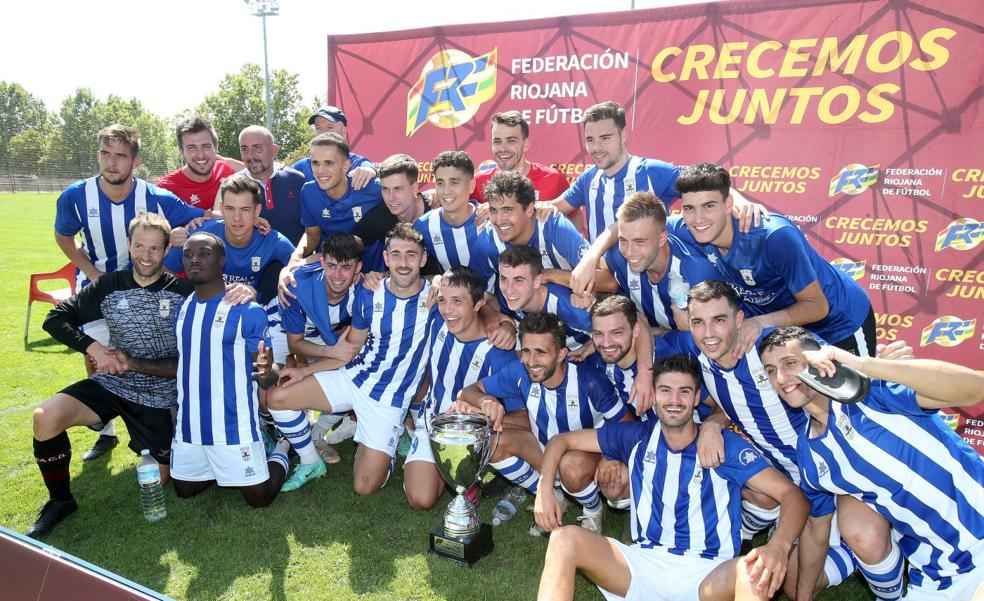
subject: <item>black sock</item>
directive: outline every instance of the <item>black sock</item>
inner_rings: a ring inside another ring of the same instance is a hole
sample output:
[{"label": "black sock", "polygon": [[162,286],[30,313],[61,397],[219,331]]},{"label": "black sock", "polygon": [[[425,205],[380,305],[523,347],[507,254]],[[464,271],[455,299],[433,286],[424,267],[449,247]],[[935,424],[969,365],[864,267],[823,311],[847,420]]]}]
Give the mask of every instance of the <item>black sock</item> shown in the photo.
[{"label": "black sock", "polygon": [[71,457],[71,447],[69,438],[66,432],[62,432],[53,438],[45,441],[33,440],[34,454],[51,499],[58,501],[66,501],[71,499],[69,466]]}]

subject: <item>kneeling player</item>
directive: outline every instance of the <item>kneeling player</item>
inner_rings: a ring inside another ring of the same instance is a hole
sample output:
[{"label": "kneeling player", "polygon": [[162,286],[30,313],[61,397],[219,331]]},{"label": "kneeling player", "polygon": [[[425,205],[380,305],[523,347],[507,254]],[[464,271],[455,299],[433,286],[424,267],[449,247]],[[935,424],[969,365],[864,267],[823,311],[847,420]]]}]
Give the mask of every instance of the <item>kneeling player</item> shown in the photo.
[{"label": "kneeling player", "polygon": [[[428,420],[447,411],[463,388],[497,371],[516,358],[515,352],[498,349],[488,339],[479,312],[484,303],[485,281],[480,275],[466,267],[460,266],[452,268],[442,276],[436,311],[432,310],[428,342],[430,349],[429,371],[430,387],[419,415],[427,414]],[[404,467],[404,487],[408,502],[416,510],[430,509],[445,490],[445,483],[435,464],[424,419],[417,416],[413,442]]]},{"label": "kneeling player", "polygon": [[[699,399],[700,370],[690,358],[678,355],[663,360],[655,367],[656,409],[659,420],[611,425],[559,435],[551,439],[544,453],[541,482],[553,482],[564,454],[574,451],[599,453],[631,466],[632,546],[577,527],[561,527],[561,516],[553,495],[537,493],[535,518],[547,531],[554,531],[547,551],[538,600],[573,599],[576,569],[581,569],[609,599],[768,599],[776,592],[784,579],[790,548],[806,520],[808,501],[790,480],[766,462],[750,445],[732,432],[725,432],[725,460],[716,468],[703,468],[697,459],[697,426],[692,416]],[[779,500],[784,516],[769,543],[738,559],[742,486]]]},{"label": "kneeling player", "polygon": [[[272,362],[271,350],[264,347],[267,324],[266,312],[257,303],[233,306],[223,301],[225,250],[223,241],[211,233],[195,233],[185,242],[182,253],[184,272],[196,291],[181,306],[175,324],[178,349],[178,407],[172,451],[171,474],[176,494],[184,498],[194,496],[213,484],[239,488],[248,504],[254,507],[266,507],[276,497],[287,474],[286,442],[281,442],[268,460],[260,437],[257,392],[252,375],[254,362]],[[257,381],[266,388],[275,382],[276,370],[268,370],[270,377]]]}]

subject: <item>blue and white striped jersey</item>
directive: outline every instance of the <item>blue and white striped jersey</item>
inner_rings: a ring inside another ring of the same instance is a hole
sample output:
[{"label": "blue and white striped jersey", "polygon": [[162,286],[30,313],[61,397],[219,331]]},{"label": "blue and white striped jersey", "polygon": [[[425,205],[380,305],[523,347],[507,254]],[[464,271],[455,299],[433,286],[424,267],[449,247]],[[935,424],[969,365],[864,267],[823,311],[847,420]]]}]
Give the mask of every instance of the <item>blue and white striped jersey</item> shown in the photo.
[{"label": "blue and white striped jersey", "polygon": [[562,197],[572,207],[586,207],[589,241],[593,242],[603,230],[615,222],[615,216],[618,209],[627,197],[637,191],[650,191],[663,200],[667,207],[678,196],[674,186],[679,173],[679,168],[668,163],[655,159],[631,156],[623,167],[613,176],[609,177],[595,165],[580,175]]},{"label": "blue and white striped jersey", "polygon": [[555,434],[591,428],[597,428],[604,424],[620,421],[628,410],[602,372],[589,366],[566,362],[566,372],[564,380],[555,389],[530,381],[525,367],[517,358],[492,375],[481,380],[486,393],[501,399],[507,412],[524,408],[528,410],[533,434],[543,447]]},{"label": "blue and white striped jersey", "polygon": [[691,250],[674,236],[670,235],[668,241],[670,252],[670,261],[667,271],[659,282],[653,283],[646,272],[634,274],[628,267],[628,263],[617,246],[607,250],[604,259],[606,264],[618,282],[621,293],[633,300],[634,304],[647,318],[650,325],[671,329],[678,329],[673,317],[671,298],[669,292],[670,280],[669,273],[674,272],[692,287],[704,281],[717,279],[721,277],[715,268],[707,259]]},{"label": "blue and white striped jersey", "polygon": [[[113,202],[103,193],[98,184],[100,175],[77,182],[65,189],[59,197],[56,204],[55,231],[64,236],[74,236],[81,231],[84,238],[84,252],[99,271],[110,272],[126,268],[129,264],[127,232],[130,221],[141,211],[156,212],[165,217],[172,227],[181,226],[196,218],[205,215],[201,209],[189,206],[168,191],[157,187],[139,178],[134,178],[134,185],[130,195],[120,203]],[[77,274],[76,293],[90,282],[79,270]]]},{"label": "blue and white striped jersey", "polygon": [[445,321],[435,307],[432,311],[429,337],[430,351],[430,387],[425,402],[430,417],[446,412],[456,398],[459,391],[481,379],[487,377],[517,358],[515,352],[503,350],[495,347],[486,337],[466,342],[461,341],[448,331]]},{"label": "blue and white striped jersey", "polygon": [[782,401],[772,386],[756,350],[761,339],[771,332],[772,328],[764,330],[754,347],[745,354],[733,369],[724,369],[701,353],[689,332],[670,331],[661,338],[675,351],[691,355],[698,361],[701,367],[704,387],[722,410],[752,441],[765,458],[794,482],[799,483],[799,472],[796,462],[796,448],[800,433],[809,420],[806,412],[800,409],[792,409]]},{"label": "blue and white striped jersey", "polygon": [[[572,223],[564,215],[553,215],[543,224],[538,219],[534,220],[534,231],[527,245],[540,251],[544,269],[555,269],[572,270],[577,264],[588,247],[587,241]],[[498,271],[499,255],[514,244],[501,241],[494,227],[488,227],[480,236],[478,242],[478,254],[482,254],[484,272],[479,272],[485,275],[491,275]]]},{"label": "blue and white striped jersey", "polygon": [[331,304],[328,299],[323,267],[319,264],[308,264],[297,269],[294,274],[296,285],[288,287],[297,298],[291,300],[289,308],[279,304],[280,322],[285,332],[293,334],[310,334],[307,324],[312,324],[320,337],[328,345],[334,345],[338,339],[336,329],[342,324],[351,321],[355,295],[353,289],[349,289],[344,298],[336,304]]},{"label": "blue and white striped jersey", "polygon": [[[575,350],[590,340],[592,328],[589,311],[574,306],[571,300],[572,294],[571,290],[564,286],[552,283],[545,283],[547,294],[543,307],[539,311],[556,314],[566,325],[567,341],[568,349]],[[513,311],[509,309],[505,299],[497,286],[497,295],[502,313],[520,320],[530,312],[524,311]]]},{"label": "blue and white striped jersey", "polygon": [[388,290],[389,278],[385,278],[375,292],[360,284],[356,286],[352,317],[352,327],[359,330],[369,330],[369,335],[363,350],[345,368],[354,385],[364,394],[378,402],[407,409],[419,390],[428,360],[429,347],[427,343],[429,312],[427,301],[430,285],[425,279],[421,291],[409,297],[400,298]]},{"label": "blue and white striped jersey", "polygon": [[737,556],[741,545],[741,489],[748,480],[770,466],[742,437],[724,430],[725,461],[714,469],[701,467],[698,460],[696,438],[684,449],[676,452],[667,445],[657,420],[608,425],[598,430],[598,441],[604,456],[627,464],[630,470],[631,510],[631,535],[634,542],[645,548],[660,547],[673,554],[714,559],[731,559]]},{"label": "blue and white striped jersey", "polygon": [[811,436],[808,424],[803,426],[796,454],[802,475],[801,486],[811,502],[811,516],[822,516],[835,511],[835,495],[847,494],[859,499],[886,518],[900,535],[899,546],[908,560],[910,582],[926,590],[947,589],[952,577],[982,567],[973,560],[984,557],[984,459],[954,432],[936,412],[919,408],[914,390],[898,384],[874,380],[869,395],[856,405],[831,402],[826,430],[818,436]]},{"label": "blue and white striped jersey", "polygon": [[413,227],[423,235],[425,248],[430,256],[437,259],[443,272],[455,266],[467,266],[484,275],[485,270],[481,265],[482,255],[476,252],[478,241],[485,226],[479,227],[475,223],[476,211],[472,207],[472,213],[463,224],[456,226],[449,225],[442,217],[443,207],[426,213],[414,222]]},{"label": "blue and white striped jersey", "polygon": [[222,301],[225,292],[202,302],[193,294],[182,304],[175,321],[178,350],[177,386],[178,390],[175,438],[181,442],[208,445],[243,445],[259,440],[257,386],[253,379],[253,353],[257,352],[259,343],[267,338],[267,319],[265,310],[255,303],[232,306]]}]

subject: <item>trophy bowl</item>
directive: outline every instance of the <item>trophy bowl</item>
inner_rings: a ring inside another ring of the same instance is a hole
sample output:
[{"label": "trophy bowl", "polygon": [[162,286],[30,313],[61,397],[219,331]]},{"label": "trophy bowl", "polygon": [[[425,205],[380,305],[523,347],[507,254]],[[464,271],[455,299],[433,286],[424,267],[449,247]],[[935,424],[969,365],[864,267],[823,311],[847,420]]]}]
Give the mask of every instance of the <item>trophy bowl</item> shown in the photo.
[{"label": "trophy bowl", "polygon": [[492,550],[491,526],[480,522],[477,510],[462,494],[477,481],[493,454],[495,436],[488,418],[480,414],[446,413],[430,418],[427,428],[434,460],[438,470],[447,483],[457,494],[445,511],[443,525],[431,533],[430,545],[432,550],[440,556],[469,566]]}]

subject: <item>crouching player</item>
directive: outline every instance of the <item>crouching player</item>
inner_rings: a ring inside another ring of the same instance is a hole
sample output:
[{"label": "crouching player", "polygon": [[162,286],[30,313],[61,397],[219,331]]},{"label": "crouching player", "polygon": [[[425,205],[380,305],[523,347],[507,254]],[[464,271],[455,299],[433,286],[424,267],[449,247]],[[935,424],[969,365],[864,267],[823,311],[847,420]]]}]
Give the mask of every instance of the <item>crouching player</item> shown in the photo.
[{"label": "crouching player", "polygon": [[[268,326],[265,310],[256,303],[233,306],[224,301],[225,287],[223,276],[225,261],[225,245],[219,237],[210,233],[199,232],[190,236],[184,244],[182,253],[184,272],[196,291],[181,305],[175,323],[178,353],[177,378],[177,413],[171,461],[171,478],[177,495],[184,498],[196,495],[214,483],[228,487],[238,487],[249,505],[263,508],[271,503],[279,491],[287,473],[287,443],[282,441],[268,459],[260,437],[257,390],[253,380],[253,363],[272,364],[272,354],[266,336]],[[258,378],[259,386],[268,387],[276,383],[276,369],[266,369],[270,377]]]},{"label": "crouching player", "polygon": [[[778,590],[785,576],[790,550],[806,519],[809,506],[804,496],[787,477],[767,463],[747,442],[729,431],[724,432],[725,460],[716,468],[703,468],[697,458],[697,426],[692,417],[699,399],[700,370],[689,356],[676,355],[659,362],[655,368],[656,410],[659,420],[615,424],[558,435],[550,440],[544,452],[541,481],[551,483],[565,454],[576,451],[599,453],[630,465],[632,546],[577,527],[561,527],[561,515],[553,495],[537,492],[534,517],[545,530],[552,531],[538,594],[540,601],[573,599],[576,569],[581,569],[609,599],[667,600],[768,599]],[[769,542],[743,557],[737,557],[740,546],[741,490],[744,486],[780,501],[783,518]]]},{"label": "crouching player", "polygon": [[430,386],[423,405],[417,414],[413,441],[404,466],[404,487],[408,502],[413,509],[423,510],[431,508],[443,493],[446,485],[435,464],[423,416],[426,411],[428,420],[447,411],[463,388],[497,371],[515,359],[516,353],[497,348],[489,341],[479,312],[484,303],[485,279],[467,267],[459,266],[452,268],[442,276],[436,311],[432,310],[429,331],[430,358],[428,371]]},{"label": "crouching player", "polygon": [[[984,599],[984,460],[939,417],[937,409],[950,406],[971,406],[984,400],[984,376],[968,368],[936,360],[894,360],[856,356],[837,347],[821,346],[805,329],[791,325],[771,332],[760,342],[759,351],[770,380],[784,402],[791,407],[805,409],[810,418],[799,437],[796,451],[802,487],[811,501],[811,514],[799,542],[797,599],[812,599],[823,560],[835,507],[841,529],[848,515],[838,509],[845,496],[856,498],[880,514],[892,525],[893,535],[885,534],[882,545],[887,555],[880,561],[888,566],[899,561],[899,552],[909,561],[908,600],[932,599],[964,601]],[[806,386],[795,376],[811,364],[827,376],[834,374],[834,360],[873,377],[870,393],[856,404],[839,403]],[[898,546],[893,545],[891,536],[899,536]]]}]

